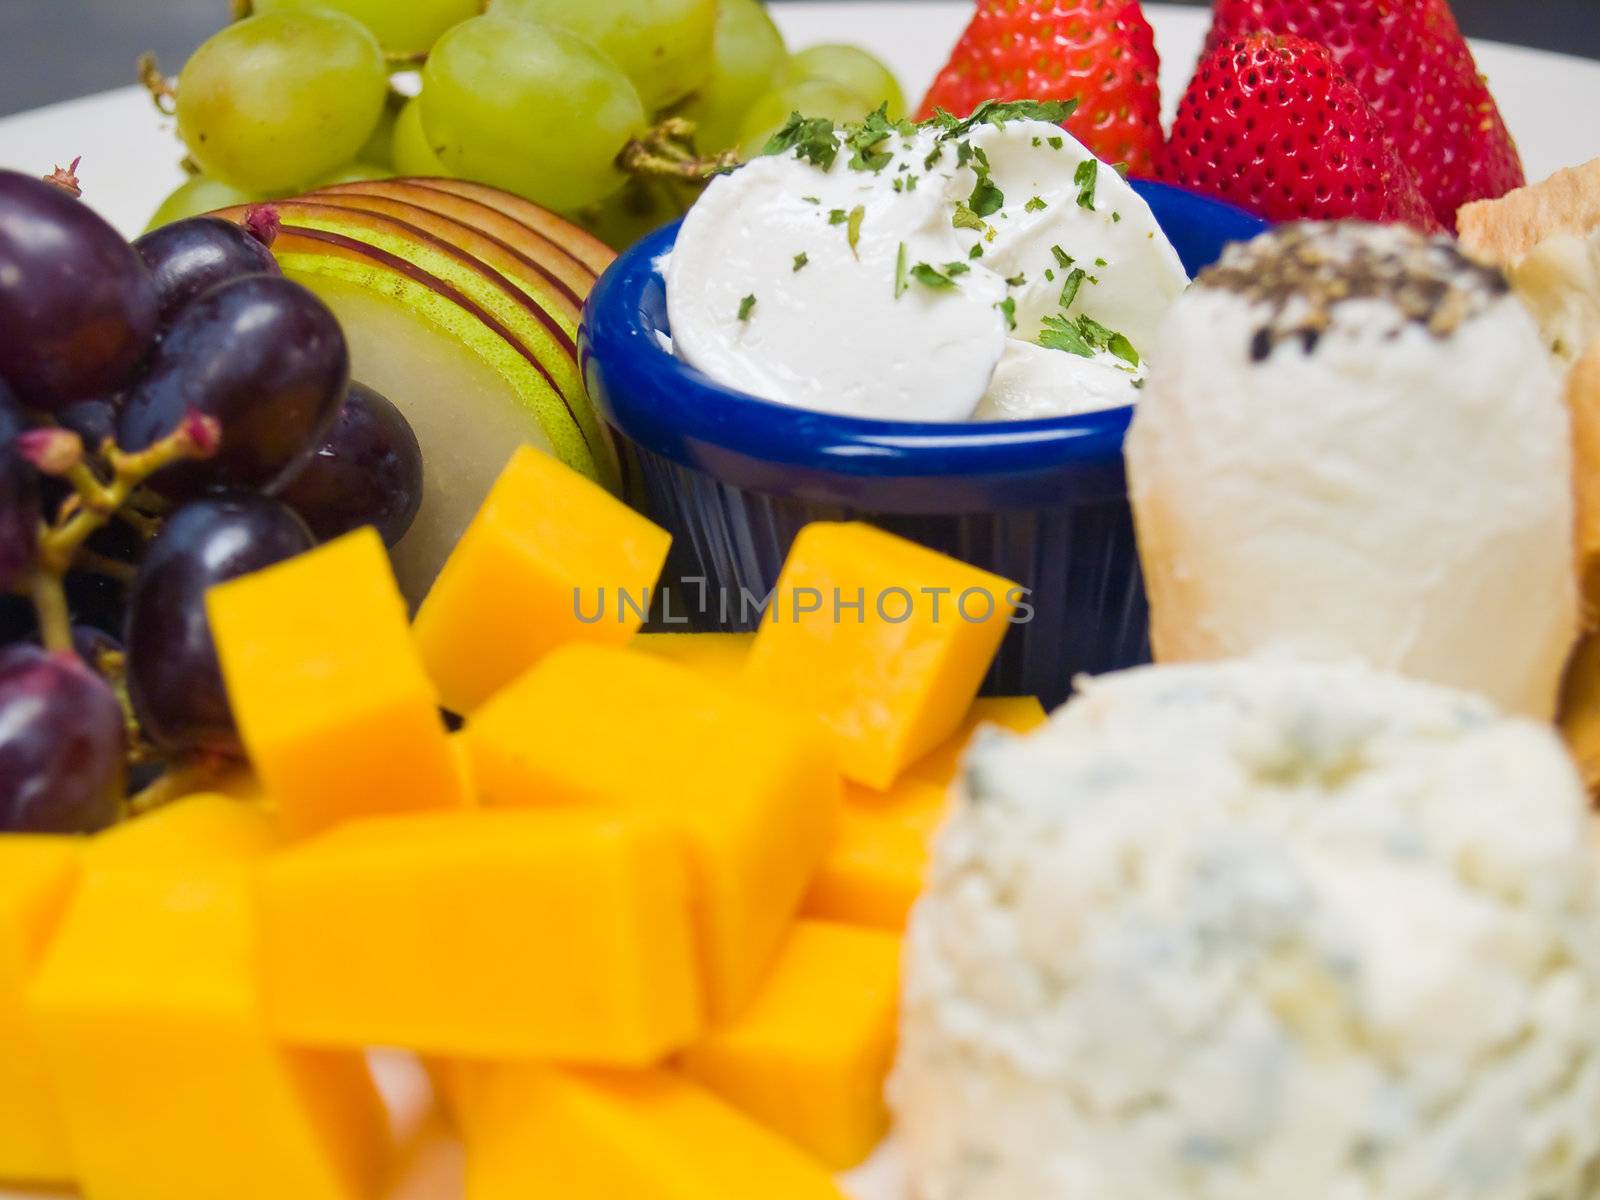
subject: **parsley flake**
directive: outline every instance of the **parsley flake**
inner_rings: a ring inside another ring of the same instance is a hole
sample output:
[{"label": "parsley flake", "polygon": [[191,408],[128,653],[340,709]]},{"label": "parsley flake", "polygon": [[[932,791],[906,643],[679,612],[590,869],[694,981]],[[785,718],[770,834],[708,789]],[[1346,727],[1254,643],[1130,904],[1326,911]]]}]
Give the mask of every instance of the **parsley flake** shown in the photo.
[{"label": "parsley flake", "polygon": [[1026,285],[1026,277],[1024,273],[1019,273],[1006,279],[1005,282],[1008,287],[1021,287]]},{"label": "parsley flake", "polygon": [[1047,282],[1053,282],[1055,278],[1055,274],[1053,270],[1054,269],[1046,268],[1044,272],[1044,276]]},{"label": "parsley flake", "polygon": [[1112,214],[1113,223],[1121,223],[1122,219],[1120,212],[1114,211]]},{"label": "parsley flake", "polygon": [[969,259],[975,260],[983,257],[984,253],[983,247],[981,243],[975,243],[968,252]]},{"label": "parsley flake", "polygon": [[740,322],[748,322],[757,301],[753,293],[742,298],[739,305],[737,317]]},{"label": "parsley flake", "polygon": [[1014,298],[1008,296],[993,306],[1000,311],[1007,323],[1008,329],[1015,330],[1016,326],[1016,319],[1015,314],[1016,304]]},{"label": "parsley flake", "polygon": [[1140,364],[1140,356],[1127,336],[1107,328],[1084,313],[1075,319],[1062,316],[1053,316],[1044,318],[1037,343],[1045,348],[1061,350],[1080,357],[1091,358],[1099,351],[1106,351],[1130,367],[1137,368]]},{"label": "parsley flake", "polygon": [[865,211],[863,206],[858,205],[849,212],[847,220],[847,240],[853,255],[858,257],[857,248],[864,219]]},{"label": "parsley flake", "polygon": [[1102,257],[1097,257],[1094,261],[1094,265],[1098,268],[1103,268],[1108,266],[1108,262]]},{"label": "parsley flake", "polygon": [[1074,268],[1067,277],[1060,297],[1059,306],[1064,310],[1069,309],[1075,300],[1086,277],[1086,272],[1081,269]]},{"label": "parsley flake", "polygon": [[1084,358],[1091,358],[1095,355],[1093,349],[1084,337],[1077,324],[1064,317],[1050,316],[1043,319],[1042,326],[1037,342],[1042,348],[1059,350]]},{"label": "parsley flake", "polygon": [[816,196],[809,196],[801,196],[802,201],[814,205],[820,205],[820,198]]},{"label": "parsley flake", "polygon": [[929,264],[924,262],[917,264],[910,269],[911,276],[917,281],[930,288],[942,290],[955,287],[955,283],[952,277]]},{"label": "parsley flake", "polygon": [[1060,151],[1064,146],[1064,139],[1059,136],[1053,136],[1047,139],[1047,144],[1054,150]]},{"label": "parsley flake", "polygon": [[1051,245],[1051,252],[1058,266],[1065,270],[1071,269],[1075,263],[1073,256],[1069,255],[1058,245]]},{"label": "parsley flake", "polygon": [[941,126],[941,138],[947,140],[962,136],[980,124],[990,124],[1001,128],[1010,120],[1031,119],[1058,125],[1063,124],[1077,108],[1077,100],[1049,101],[1026,100],[1004,101],[989,100],[982,103],[965,119],[959,120],[943,109],[937,109],[929,124]]},{"label": "parsley flake", "polygon": [[785,124],[769,140],[763,150],[764,155],[781,155],[793,150],[797,157],[825,169],[830,168],[838,153],[839,143],[833,120],[824,117],[806,118],[794,111]]},{"label": "parsley flake", "polygon": [[802,252],[795,255],[793,259],[793,271],[798,272],[809,263],[808,253]]},{"label": "parsley flake", "polygon": [[1074,175],[1074,181],[1078,189],[1077,203],[1079,207],[1093,211],[1098,174],[1098,161],[1091,158],[1079,164]]},{"label": "parsley flake", "polygon": [[893,154],[882,149],[882,145],[896,130],[896,126],[887,119],[886,105],[882,105],[858,124],[846,127],[845,146],[853,152],[848,164],[851,169],[879,172],[893,161]]},{"label": "parsley flake", "polygon": [[901,242],[898,247],[894,291],[895,298],[899,299],[908,288],[907,275],[907,250],[905,242]]},{"label": "parsley flake", "polygon": [[968,202],[970,209],[979,217],[989,216],[1001,209],[1005,202],[1003,192],[997,187],[986,172],[980,175]]},{"label": "parsley flake", "polygon": [[848,218],[848,213],[842,209],[831,209],[827,219],[830,226],[844,224]]},{"label": "parsley flake", "polygon": [[1044,211],[1047,207],[1046,203],[1040,196],[1033,196],[1024,206],[1025,211],[1030,212]]},{"label": "parsley flake", "polygon": [[952,226],[958,229],[984,230],[986,226],[982,218],[964,203],[957,201],[952,219]]}]

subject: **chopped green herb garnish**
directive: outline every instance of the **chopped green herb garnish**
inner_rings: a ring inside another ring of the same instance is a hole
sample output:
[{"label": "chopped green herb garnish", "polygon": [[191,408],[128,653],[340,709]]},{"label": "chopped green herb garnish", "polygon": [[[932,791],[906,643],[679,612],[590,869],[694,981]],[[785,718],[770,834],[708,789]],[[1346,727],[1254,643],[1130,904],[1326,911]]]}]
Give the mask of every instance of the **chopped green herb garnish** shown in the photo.
[{"label": "chopped green herb garnish", "polygon": [[831,166],[837,155],[839,144],[833,120],[824,117],[806,118],[796,112],[791,114],[787,122],[769,140],[763,150],[764,155],[781,155],[793,150],[798,158],[826,169]]},{"label": "chopped green herb garnish", "polygon": [[820,205],[820,198],[816,196],[802,196],[801,199],[805,202],[814,205]]},{"label": "chopped green herb garnish", "polygon": [[981,243],[975,243],[968,252],[969,259],[975,260],[983,257],[984,253],[983,247]]},{"label": "chopped green herb garnish", "polygon": [[919,263],[911,268],[910,273],[913,278],[925,286],[936,289],[948,289],[955,286],[954,280],[948,275],[928,263]]},{"label": "chopped green herb garnish", "polygon": [[964,203],[957,202],[952,219],[952,224],[955,228],[981,231],[987,228],[982,218]]},{"label": "chopped green herb garnish", "polygon": [[896,126],[886,118],[886,105],[878,108],[858,124],[846,127],[845,145],[853,152],[848,164],[850,169],[880,171],[893,161],[893,155],[880,147],[896,130]]},{"label": "chopped green herb garnish", "polygon": [[1015,310],[1016,306],[1014,298],[1008,296],[1001,301],[996,303],[994,307],[1000,311],[1007,323],[1008,329],[1014,330],[1016,326]]},{"label": "chopped green herb garnish", "polygon": [[1061,150],[1064,146],[1064,139],[1059,136],[1053,136],[1047,139],[1048,145],[1054,150]]},{"label": "chopped green herb garnish", "polygon": [[986,173],[979,176],[967,205],[978,217],[985,217],[991,215],[1003,207],[1005,201],[1003,193]]},{"label": "chopped green herb garnish", "polygon": [[937,141],[923,161],[925,170],[931,170],[934,165],[939,161],[943,153],[943,144]]},{"label": "chopped green herb garnish", "polygon": [[1059,350],[1086,358],[1093,358],[1094,350],[1085,339],[1077,324],[1064,317],[1050,316],[1043,319],[1038,344],[1044,348]]},{"label": "chopped green herb garnish", "polygon": [[1121,223],[1122,219],[1120,212],[1114,211],[1112,214],[1113,223]]},{"label": "chopped green herb garnish", "polygon": [[1069,255],[1058,245],[1052,245],[1051,252],[1058,266],[1065,270],[1070,269],[1074,266],[1075,260],[1073,256]]},{"label": "chopped green herb garnish", "polygon": [[749,319],[757,301],[755,295],[747,295],[741,300],[738,310],[737,317],[740,322],[747,322]]},{"label": "chopped green herb garnish", "polygon": [[1040,196],[1034,196],[1024,205],[1025,211],[1030,212],[1044,211],[1047,207],[1046,203]]},{"label": "chopped green herb garnish", "polygon": [[919,179],[917,175],[910,175],[906,177],[905,191],[910,192],[916,190]]},{"label": "chopped green herb garnish", "polygon": [[1053,282],[1055,278],[1055,274],[1053,269],[1047,268],[1044,272],[1044,276],[1047,282]]},{"label": "chopped green herb garnish", "polygon": [[850,211],[847,220],[847,240],[853,255],[856,253],[865,213],[864,207],[859,205]]},{"label": "chopped green herb garnish", "polygon": [[905,243],[901,242],[898,247],[894,291],[895,299],[900,298],[907,289],[907,249]]},{"label": "chopped green herb garnish", "polygon": [[1114,332],[1107,344],[1107,349],[1116,357],[1136,368],[1140,365],[1140,356],[1135,348],[1126,336],[1119,332]]},{"label": "chopped green herb garnish", "polygon": [[943,268],[944,273],[953,278],[969,272],[971,269],[967,262],[956,261],[954,262],[946,263]]},{"label": "chopped green herb garnish", "polygon": [[1031,139],[1031,143],[1034,148],[1041,148],[1043,144],[1041,137],[1036,136]]},{"label": "chopped green herb garnish", "polygon": [[1087,274],[1082,269],[1074,268],[1068,275],[1064,284],[1059,302],[1059,306],[1064,310],[1069,309],[1075,300]]},{"label": "chopped green herb garnish", "polygon": [[1108,266],[1108,262],[1102,257],[1097,257],[1094,261],[1094,265],[1099,268],[1103,268]]},{"label": "chopped green herb garnish", "polygon": [[1126,179],[1129,173],[1130,166],[1125,160],[1117,163],[1113,164],[1113,169],[1122,177]]},{"label": "chopped green herb garnish", "polygon": [[1021,287],[1026,285],[1026,276],[1022,272],[1005,280],[1008,287]]},{"label": "chopped green herb garnish", "polygon": [[831,209],[828,215],[828,225],[835,225],[844,224],[848,219],[848,213],[842,209]]},{"label": "chopped green herb garnish", "polygon": [[980,124],[991,124],[999,127],[1012,120],[1033,119],[1060,125],[1077,109],[1077,101],[1046,101],[1028,100],[1002,101],[990,100],[981,104],[965,119],[959,120],[943,109],[936,109],[934,117],[926,124],[935,124],[941,127],[941,139],[948,140],[961,136]]},{"label": "chopped green herb garnish", "polygon": [[1078,189],[1077,203],[1081,207],[1092,211],[1094,206],[1099,164],[1097,160],[1091,158],[1080,163],[1074,174],[1074,181]]},{"label": "chopped green herb garnish", "polygon": [[793,259],[793,271],[798,272],[809,263],[808,253],[802,252],[795,255]]}]

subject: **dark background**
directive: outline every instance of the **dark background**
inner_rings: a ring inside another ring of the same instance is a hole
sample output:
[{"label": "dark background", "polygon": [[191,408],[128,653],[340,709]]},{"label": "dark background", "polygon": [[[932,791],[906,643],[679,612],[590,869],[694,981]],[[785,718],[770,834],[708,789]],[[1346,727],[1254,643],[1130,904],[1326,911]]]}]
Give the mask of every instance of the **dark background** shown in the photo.
[{"label": "dark background", "polygon": [[[141,50],[155,49],[168,70],[175,72],[192,49],[227,20],[228,0],[0,0],[0,115],[131,83],[133,61]],[[1600,58],[1600,0],[1454,0],[1461,24],[1472,35]]]}]

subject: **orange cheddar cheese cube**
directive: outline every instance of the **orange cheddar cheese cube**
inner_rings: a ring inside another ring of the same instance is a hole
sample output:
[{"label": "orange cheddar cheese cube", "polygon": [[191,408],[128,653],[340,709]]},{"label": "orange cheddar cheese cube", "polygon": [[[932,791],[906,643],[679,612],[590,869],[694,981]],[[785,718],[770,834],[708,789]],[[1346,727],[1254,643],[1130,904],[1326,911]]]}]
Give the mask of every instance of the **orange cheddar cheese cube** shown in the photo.
[{"label": "orange cheddar cheese cube", "polygon": [[991,725],[1017,733],[1028,733],[1045,724],[1048,718],[1040,701],[1034,697],[985,697],[976,700],[958,730],[941,745],[908,768],[906,777],[929,782],[945,787],[954,782],[967,749],[979,728]]},{"label": "orange cheddar cheese cube", "polygon": [[956,733],[1007,631],[1021,590],[1008,581],[862,523],[816,523],[803,530],[793,545],[749,657],[745,683],[752,691],[783,702],[819,720],[833,739],[843,775],[866,786],[886,790],[910,764]]},{"label": "orange cheddar cheese cube", "polygon": [[150,871],[179,870],[196,864],[252,862],[263,859],[282,846],[283,836],[269,811],[262,804],[219,793],[201,793],[165,805],[148,814],[133,818],[86,842],[84,854],[90,868],[128,867]]},{"label": "orange cheddar cheese cube", "polygon": [[66,1185],[74,1176],[65,1130],[54,1100],[26,1004],[27,989],[76,884],[80,868],[82,839],[0,834],[0,1179],[20,1183]]},{"label": "orange cheddar cheese cube", "polygon": [[380,1185],[389,1149],[386,1117],[362,1056],[283,1050],[267,1034],[258,996],[251,869],[261,856],[238,827],[184,863],[179,851],[196,845],[196,826],[222,827],[224,811],[261,827],[257,847],[270,844],[270,820],[245,806],[219,810],[208,800],[211,812],[196,820],[187,801],[102,836],[103,845],[85,855],[82,879],[29,990],[29,1012],[67,1135],[76,1177],[87,1200],[158,1200],[215,1196],[238,1200],[367,1200]]},{"label": "orange cheddar cheese cube", "polygon": [[464,804],[461,775],[439,713],[435,693],[412,641],[404,604],[380,538],[369,526],[289,561],[212,589],[206,600],[231,703],[251,762],[290,836],[303,836],[359,815]]},{"label": "orange cheddar cheese cube", "polygon": [[808,721],[722,688],[678,664],[622,649],[575,645],[558,651],[500,693],[469,720],[465,732],[481,800],[487,805],[592,804],[659,816],[681,839],[688,853],[710,1013],[719,1019],[735,1014],[754,996],[831,836],[839,804],[839,783],[826,745]]},{"label": "orange cheddar cheese cube", "polygon": [[784,1135],[836,1171],[862,1163],[886,1136],[890,1122],[883,1089],[892,1063],[898,1008],[900,938],[881,931],[805,920],[797,924],[751,1008],[739,1017],[717,1027],[682,1055],[684,1072],[769,1128]]},{"label": "orange cheddar cheese cube", "polygon": [[677,662],[694,670],[717,683],[732,687],[739,686],[755,635],[751,633],[643,633],[636,636],[630,644],[630,648]]},{"label": "orange cheddar cheese cube", "polygon": [[269,1027],[289,1043],[348,1047],[393,1046],[435,1055],[494,1060],[544,1059],[621,1066],[653,1065],[693,1040],[703,1026],[698,958],[691,922],[687,869],[679,840],[664,821],[644,814],[587,809],[502,810],[385,817],[353,822],[280,855],[262,869],[260,880],[263,979]]},{"label": "orange cheddar cheese cube", "polygon": [[422,654],[447,708],[465,715],[557,646],[573,642],[623,645],[635,634],[650,606],[650,593],[664,565],[671,537],[595,483],[542,452],[524,446],[512,458],[446,562],[417,614],[415,629]]},{"label": "orange cheddar cheese cube", "polygon": [[801,911],[808,917],[899,932],[905,929],[912,907],[923,890],[931,859],[931,844],[945,813],[943,793],[925,786],[925,798],[937,794],[937,803],[914,801],[901,806],[847,801],[841,816],[837,834],[811,884]]},{"label": "orange cheddar cheese cube", "polygon": [[466,1124],[467,1167],[466,1200],[528,1200],[532,1197],[592,1200],[844,1200],[826,1169],[806,1154],[691,1081],[672,1072],[596,1073],[546,1067],[498,1066],[486,1070],[478,1081]]}]

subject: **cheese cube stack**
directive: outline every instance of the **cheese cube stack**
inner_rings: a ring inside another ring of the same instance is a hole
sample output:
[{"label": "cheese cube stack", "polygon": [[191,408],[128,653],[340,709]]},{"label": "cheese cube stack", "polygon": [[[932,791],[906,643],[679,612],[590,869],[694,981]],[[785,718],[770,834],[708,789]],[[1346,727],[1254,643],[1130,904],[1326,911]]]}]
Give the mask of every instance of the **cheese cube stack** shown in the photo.
[{"label": "cheese cube stack", "polygon": [[209,617],[232,707],[253,767],[291,836],[307,835],[359,815],[457,805],[467,801],[432,685],[411,639],[405,607],[381,540],[369,526],[289,561],[212,589],[207,598]]},{"label": "cheese cube stack", "polygon": [[669,824],[684,845],[691,868],[710,1012],[719,1019],[739,1013],[757,991],[834,831],[840,788],[827,747],[809,723],[723,688],[674,663],[626,650],[572,645],[557,652],[497,695],[473,716],[464,731],[480,796],[487,806],[580,804],[651,815]]},{"label": "cheese cube stack", "polygon": [[696,1038],[703,1024],[699,967],[690,919],[687,865],[669,825],[644,813],[561,810],[500,811],[376,818],[352,823],[283,854],[264,867],[261,880],[262,962],[268,1020],[275,1033],[293,1043],[354,1047],[385,1045],[462,1058],[565,1060],[618,1065],[652,1065]]},{"label": "cheese cube stack", "polygon": [[864,524],[813,523],[795,541],[746,664],[746,683],[750,690],[786,704],[820,722],[833,739],[844,776],[877,790],[890,787],[908,765],[956,733],[1004,637],[1022,590],[1009,581]]},{"label": "cheese cube stack", "polygon": [[642,622],[670,545],[670,536],[585,477],[546,454],[526,446],[513,457],[447,561],[416,616],[416,636],[446,708],[466,715],[557,646],[573,642],[619,645],[627,643]]},{"label": "cheese cube stack", "polygon": [[467,1108],[467,1200],[528,1200],[532,1197],[594,1200],[845,1200],[826,1170],[819,1162],[681,1075],[670,1072],[600,1073],[545,1067],[495,1067],[482,1073]]},{"label": "cheese cube stack", "polygon": [[81,858],[81,841],[62,837],[0,835],[0,1181],[66,1185],[73,1179],[72,1161],[63,1124],[54,1101],[43,1055],[27,1005],[27,991],[77,882]]},{"label": "cheese cube stack", "polygon": [[187,800],[104,835],[85,851],[82,879],[31,987],[29,1011],[66,1134],[74,1175],[88,1200],[283,1200],[370,1200],[381,1182],[390,1149],[385,1115],[361,1055],[315,1053],[281,1047],[267,1035],[258,989],[251,871],[273,839],[271,821],[258,809],[226,797]]},{"label": "cheese cube stack", "polygon": [[631,649],[664,658],[690,668],[710,680],[729,687],[738,687],[742,680],[755,633],[692,633],[639,633],[629,644]]}]

